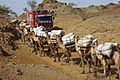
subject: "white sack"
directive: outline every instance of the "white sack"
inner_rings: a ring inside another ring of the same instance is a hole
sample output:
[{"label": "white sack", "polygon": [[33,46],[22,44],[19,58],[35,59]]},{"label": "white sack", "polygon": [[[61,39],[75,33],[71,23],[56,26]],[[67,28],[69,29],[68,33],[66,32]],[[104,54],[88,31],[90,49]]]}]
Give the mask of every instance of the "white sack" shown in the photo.
[{"label": "white sack", "polygon": [[69,34],[62,37],[63,44],[66,45],[70,44],[75,42],[75,37],[74,33],[69,33]]},{"label": "white sack", "polygon": [[31,26],[30,25],[26,25],[25,28],[30,28]]},{"label": "white sack", "polygon": [[95,36],[90,35],[86,35],[78,41],[78,46],[82,47],[86,47],[90,46],[90,45],[95,38],[93,37]]},{"label": "white sack", "polygon": [[42,36],[46,37],[45,31],[39,31],[35,34],[38,36]]},{"label": "white sack", "polygon": [[79,40],[78,43],[80,45],[77,45],[83,47],[87,47],[91,44],[91,40]]},{"label": "white sack", "polygon": [[50,34],[50,38],[53,39],[55,39],[55,35],[59,35],[61,38],[63,34],[64,36],[64,32],[61,30],[52,30]]},{"label": "white sack", "polygon": [[102,44],[98,45],[96,52],[98,54],[102,54],[102,55],[110,57],[113,51],[112,48],[112,44]]}]

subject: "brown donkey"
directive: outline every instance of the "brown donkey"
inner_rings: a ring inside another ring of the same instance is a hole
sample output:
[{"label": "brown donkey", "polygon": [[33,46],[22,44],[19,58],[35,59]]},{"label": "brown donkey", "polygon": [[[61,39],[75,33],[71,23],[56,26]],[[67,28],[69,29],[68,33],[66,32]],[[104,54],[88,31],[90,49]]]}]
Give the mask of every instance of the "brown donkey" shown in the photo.
[{"label": "brown donkey", "polygon": [[63,43],[60,36],[58,35],[56,35],[56,39],[59,47],[60,48],[64,51],[63,55],[61,56],[62,62],[61,60],[63,66],[63,59],[66,54],[67,56],[67,61],[69,62],[70,59],[73,63],[73,60],[71,58],[71,54],[69,48],[66,47]]},{"label": "brown donkey", "polygon": [[60,61],[60,59],[58,51],[58,47],[57,43],[52,43],[52,42],[48,34],[48,31],[45,31],[45,33],[48,45],[50,49],[50,57],[51,57],[53,53],[54,58],[54,61],[52,62],[56,62],[56,53],[58,57],[58,61]]},{"label": "brown donkey", "polygon": [[[120,51],[119,46],[113,46],[113,55],[112,53],[111,57],[107,57],[99,54],[99,56],[97,52],[96,54],[97,47],[97,44],[94,44],[91,48],[92,53],[91,51],[91,53],[96,55],[97,59],[100,61],[103,66],[104,70],[104,76],[106,77],[107,74],[106,69],[107,71],[107,67],[108,65],[108,69],[109,73],[108,71],[109,75],[109,79],[110,77],[110,71],[111,73],[110,69],[111,71],[110,66],[112,65],[116,65],[117,67],[119,79],[120,79]],[[97,60],[96,59],[96,61],[97,61]],[[96,63],[97,65],[97,62]],[[96,75],[97,75],[97,74],[96,73]]]},{"label": "brown donkey", "polygon": [[89,72],[91,72],[91,66],[92,62],[91,51],[90,53],[91,49],[91,46],[85,47],[78,46],[78,36],[75,36],[75,45],[76,51],[77,51],[79,55],[81,60],[80,65],[81,67],[82,65],[82,72],[84,75],[85,71],[85,63],[86,61],[89,67]]}]

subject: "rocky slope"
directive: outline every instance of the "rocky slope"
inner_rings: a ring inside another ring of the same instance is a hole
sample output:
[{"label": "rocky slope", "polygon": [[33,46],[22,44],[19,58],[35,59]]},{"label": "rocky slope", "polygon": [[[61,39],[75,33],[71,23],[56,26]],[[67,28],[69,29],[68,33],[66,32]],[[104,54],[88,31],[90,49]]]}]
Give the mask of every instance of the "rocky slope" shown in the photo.
[{"label": "rocky slope", "polygon": [[0,54],[2,52],[4,52],[2,53],[6,55],[6,53],[10,54],[10,51],[14,49],[15,47],[14,41],[18,38],[18,33],[14,26],[10,24],[9,18],[1,17],[0,18],[0,24],[1,22],[0,27]]}]

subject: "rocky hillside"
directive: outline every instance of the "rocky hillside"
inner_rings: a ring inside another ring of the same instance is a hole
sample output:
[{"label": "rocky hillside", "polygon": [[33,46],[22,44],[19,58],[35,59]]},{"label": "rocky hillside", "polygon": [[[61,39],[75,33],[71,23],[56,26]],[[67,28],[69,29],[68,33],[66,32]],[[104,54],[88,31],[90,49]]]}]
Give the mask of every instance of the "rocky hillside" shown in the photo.
[{"label": "rocky hillside", "polygon": [[18,37],[18,34],[16,33],[18,33],[13,25],[10,24],[9,18],[1,17],[0,18],[0,24],[1,22],[0,27],[0,54],[3,50],[3,54],[9,53],[8,54],[9,56],[10,52],[10,51],[14,49],[15,45],[14,43],[15,39],[19,38]]},{"label": "rocky hillside", "polygon": [[43,0],[42,3],[41,3],[34,9],[37,10],[41,9],[54,10],[56,12],[63,13],[70,12],[71,14],[71,11],[77,10],[74,12],[78,13],[78,12],[87,14],[92,13],[96,13],[104,11],[108,11],[118,8],[120,8],[120,4],[108,3],[110,4],[104,5],[98,5],[100,6],[91,5],[87,7],[81,8],[74,8],[72,4],[70,3],[65,3],[59,2],[56,0]]}]

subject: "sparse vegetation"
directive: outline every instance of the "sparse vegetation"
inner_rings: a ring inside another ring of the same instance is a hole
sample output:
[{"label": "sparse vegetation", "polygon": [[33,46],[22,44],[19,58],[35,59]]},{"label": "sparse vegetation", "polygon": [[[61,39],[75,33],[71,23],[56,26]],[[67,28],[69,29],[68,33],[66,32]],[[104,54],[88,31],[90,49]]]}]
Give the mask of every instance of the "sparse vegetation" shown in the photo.
[{"label": "sparse vegetation", "polygon": [[17,16],[16,12],[12,11],[9,6],[8,8],[6,5],[0,5],[0,14],[3,15],[13,15]]},{"label": "sparse vegetation", "polygon": [[36,0],[28,0],[27,3],[28,5],[31,9],[32,10],[36,7],[37,3]]},{"label": "sparse vegetation", "polygon": [[44,3],[42,3],[37,5],[40,7],[43,7],[44,5]]}]

